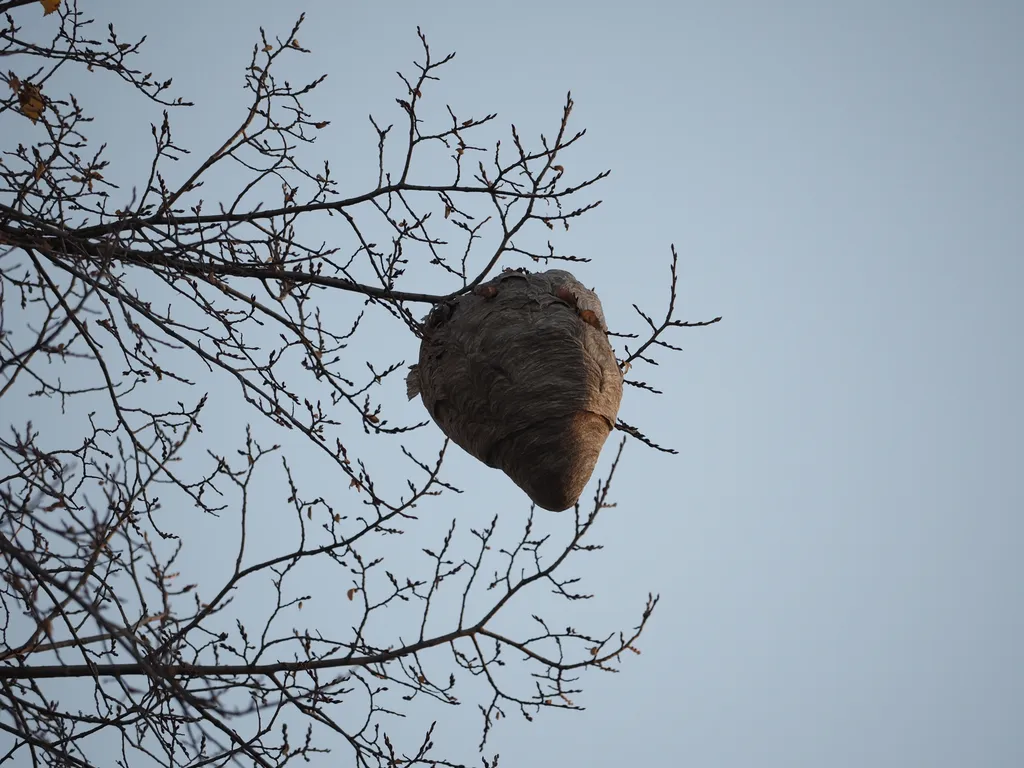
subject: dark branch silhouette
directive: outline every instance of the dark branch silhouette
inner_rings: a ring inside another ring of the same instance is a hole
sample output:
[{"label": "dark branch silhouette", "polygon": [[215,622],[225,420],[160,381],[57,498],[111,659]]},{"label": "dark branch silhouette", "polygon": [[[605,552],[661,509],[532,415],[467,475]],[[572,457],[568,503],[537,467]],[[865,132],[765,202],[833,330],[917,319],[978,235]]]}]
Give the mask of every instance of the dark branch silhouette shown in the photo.
[{"label": "dark branch silhouette", "polygon": [[[261,35],[244,70],[249,104],[201,159],[174,142],[172,128],[191,106],[170,81],[136,67],[146,48],[87,17],[77,0],[1,2],[0,50],[8,71],[0,112],[0,442],[0,729],[5,733],[0,761],[29,765],[280,765],[347,748],[358,766],[459,766],[458,747],[435,745],[435,721],[467,702],[479,718],[481,752],[491,731],[512,711],[530,719],[547,708],[575,709],[582,669],[616,671],[646,626],[659,598],[651,594],[631,630],[599,633],[562,625],[576,601],[591,599],[571,571],[597,544],[593,524],[605,510],[626,440],[622,439],[592,498],[557,516],[524,505],[522,516],[449,516],[447,503],[461,492],[447,472],[448,441],[408,447],[426,418],[403,419],[405,359],[378,341],[384,332],[420,337],[425,310],[472,290],[504,267],[588,261],[562,249],[572,222],[601,204],[592,195],[608,171],[573,178],[564,158],[586,133],[570,127],[574,101],[568,95],[549,135],[531,143],[514,128],[502,135],[495,114],[461,117],[438,101],[438,81],[455,54],[436,57],[421,32],[419,59],[401,79],[390,121],[370,117],[367,148],[376,148],[375,173],[358,192],[343,186],[315,150],[329,124],[312,113],[323,76],[295,86],[294,59],[310,52],[298,43],[302,19],[283,37]],[[128,84],[142,109],[155,109],[149,165],[114,174],[91,133],[89,104],[60,89],[74,69]],[[677,256],[673,248],[664,320],[637,308],[643,333],[611,333],[629,344],[619,356],[623,370],[655,362],[670,330],[718,323],[682,321],[678,314]],[[52,37],[34,40],[26,22],[52,12]],[[446,163],[444,179],[419,176],[427,158]],[[669,451],[621,420],[617,428],[648,446]],[[652,383],[626,378],[633,388],[659,393]]]}]

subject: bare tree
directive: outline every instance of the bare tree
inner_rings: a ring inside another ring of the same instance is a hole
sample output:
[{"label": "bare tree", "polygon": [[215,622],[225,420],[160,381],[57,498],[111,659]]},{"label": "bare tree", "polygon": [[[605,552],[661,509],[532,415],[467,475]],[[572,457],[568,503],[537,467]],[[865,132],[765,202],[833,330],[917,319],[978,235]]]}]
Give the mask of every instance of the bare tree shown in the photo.
[{"label": "bare tree", "polygon": [[[496,116],[468,117],[425,101],[452,55],[437,57],[421,33],[419,61],[401,80],[394,124],[371,119],[378,171],[359,194],[342,188],[328,163],[314,160],[312,143],[326,125],[304,108],[323,78],[296,87],[281,74],[301,54],[300,21],[283,38],[262,34],[244,74],[251,106],[224,134],[218,149],[197,162],[172,139],[172,113],[189,108],[170,83],[134,67],[142,46],[86,19],[75,0],[7,0],[0,43],[9,88],[0,107],[0,381],[5,431],[0,436],[0,589],[0,760],[25,765],[280,765],[346,744],[357,765],[456,765],[434,745],[436,723],[463,701],[478,707],[482,753],[490,730],[509,712],[530,718],[546,708],[574,708],[582,669],[615,670],[658,603],[653,595],[626,631],[584,631],[532,612],[540,591],[574,602],[587,598],[567,571],[590,550],[625,438],[608,447],[615,459],[588,502],[558,516],[528,507],[515,521],[485,515],[484,524],[436,523],[457,488],[445,472],[448,444],[432,427],[433,454],[421,456],[406,446],[425,423],[396,420],[407,360],[373,343],[391,325],[415,341],[429,306],[471,290],[502,267],[583,260],[560,251],[552,236],[598,205],[592,190],[606,172],[571,182],[559,159],[585,135],[570,128],[573,99],[567,98],[552,135],[531,145],[513,128],[504,142],[487,139]],[[88,107],[60,89],[61,75],[75,67],[123,82],[164,116],[152,126],[152,160],[131,179],[107,179],[109,149],[90,137]],[[673,250],[663,320],[640,311],[644,336],[617,334],[623,367],[649,361],[668,330],[697,324],[677,319],[676,256]],[[239,394],[250,416],[228,434],[214,412]],[[56,13],[53,39],[33,39],[25,19]],[[194,573],[188,550],[213,540],[219,555]],[[447,164],[446,176],[426,182],[418,171],[426,156]],[[328,217],[345,232],[326,246],[318,229]],[[632,426],[619,423],[620,431],[653,445]],[[272,546],[253,533],[273,526]]]}]

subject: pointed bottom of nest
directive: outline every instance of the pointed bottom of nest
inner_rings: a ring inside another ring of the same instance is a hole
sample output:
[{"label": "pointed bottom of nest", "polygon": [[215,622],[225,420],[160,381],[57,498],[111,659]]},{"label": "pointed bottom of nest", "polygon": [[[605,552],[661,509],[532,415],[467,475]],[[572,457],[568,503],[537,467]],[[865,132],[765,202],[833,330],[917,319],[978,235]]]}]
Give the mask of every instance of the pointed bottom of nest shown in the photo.
[{"label": "pointed bottom of nest", "polygon": [[[547,425],[545,430],[526,433],[511,438],[499,448],[495,463],[487,462],[502,469],[539,507],[551,511],[563,511],[575,505],[592,475],[602,448],[612,429],[605,418],[590,412],[581,412],[567,416]],[[502,462],[504,456],[515,457],[514,461]]]}]

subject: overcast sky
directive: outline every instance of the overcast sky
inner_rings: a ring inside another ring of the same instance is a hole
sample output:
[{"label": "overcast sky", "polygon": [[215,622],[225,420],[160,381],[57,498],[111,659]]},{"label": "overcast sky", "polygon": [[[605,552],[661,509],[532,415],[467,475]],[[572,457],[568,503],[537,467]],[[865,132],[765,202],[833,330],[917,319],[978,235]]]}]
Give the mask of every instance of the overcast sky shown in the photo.
[{"label": "overcast sky", "polygon": [[[586,674],[585,713],[543,713],[532,723],[504,721],[492,738],[505,766],[669,766],[793,768],[1024,766],[1024,475],[1022,471],[1024,283],[1024,4],[1013,2],[754,2],[677,3],[279,2],[104,3],[123,37],[150,34],[148,65],[198,105],[177,121],[179,143],[209,152],[233,129],[245,101],[239,83],[259,26],[282,35],[304,9],[308,75],[330,74],[311,107],[331,123],[318,144],[353,192],[365,190],[376,159],[367,113],[387,114],[401,93],[394,73],[418,56],[417,24],[438,52],[459,52],[435,93],[467,115],[497,111],[499,125],[553,133],[566,92],[573,91],[575,125],[589,130],[567,169],[582,175],[612,168],[599,193],[605,203],[562,242],[594,262],[573,271],[601,295],[612,328],[638,329],[630,304],[661,311],[671,243],[680,250],[684,314],[693,321],[724,315],[721,325],[677,334],[684,351],[639,376],[667,392],[661,398],[628,389],[620,415],[680,453],[670,457],[628,444],[615,500],[596,533],[605,550],[575,570],[597,596],[586,609],[592,625],[630,626],[649,590],[663,597],[648,630],[619,675]],[[453,513],[473,526],[493,515],[523,516],[526,498],[497,473],[458,455],[451,471],[467,493],[438,516],[442,531]],[[93,79],[77,95],[102,113],[95,131],[112,131],[112,156],[124,170],[148,155],[149,134],[118,127],[126,110],[148,108],[108,80]],[[393,323],[374,342],[412,362],[416,342]],[[240,408],[225,410],[225,430],[238,430],[252,414]],[[413,420],[419,403],[405,404],[396,384],[394,408]],[[418,440],[436,447],[439,435],[432,425]],[[479,734],[466,730],[467,761]]]}]

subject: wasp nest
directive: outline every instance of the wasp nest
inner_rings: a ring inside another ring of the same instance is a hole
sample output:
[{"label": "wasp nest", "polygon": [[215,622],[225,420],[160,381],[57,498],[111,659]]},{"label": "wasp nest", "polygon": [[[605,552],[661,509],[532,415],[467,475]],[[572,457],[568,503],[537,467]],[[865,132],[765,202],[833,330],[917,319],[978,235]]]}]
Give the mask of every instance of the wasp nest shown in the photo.
[{"label": "wasp nest", "polygon": [[434,307],[424,325],[418,365],[413,365],[407,379],[409,399],[419,394],[431,417],[454,442],[488,466],[501,469],[540,507],[558,512],[574,505],[588,482],[607,437],[614,426],[622,394],[622,375],[607,337],[607,328],[599,298],[564,270],[540,272],[507,271],[469,293]]}]

